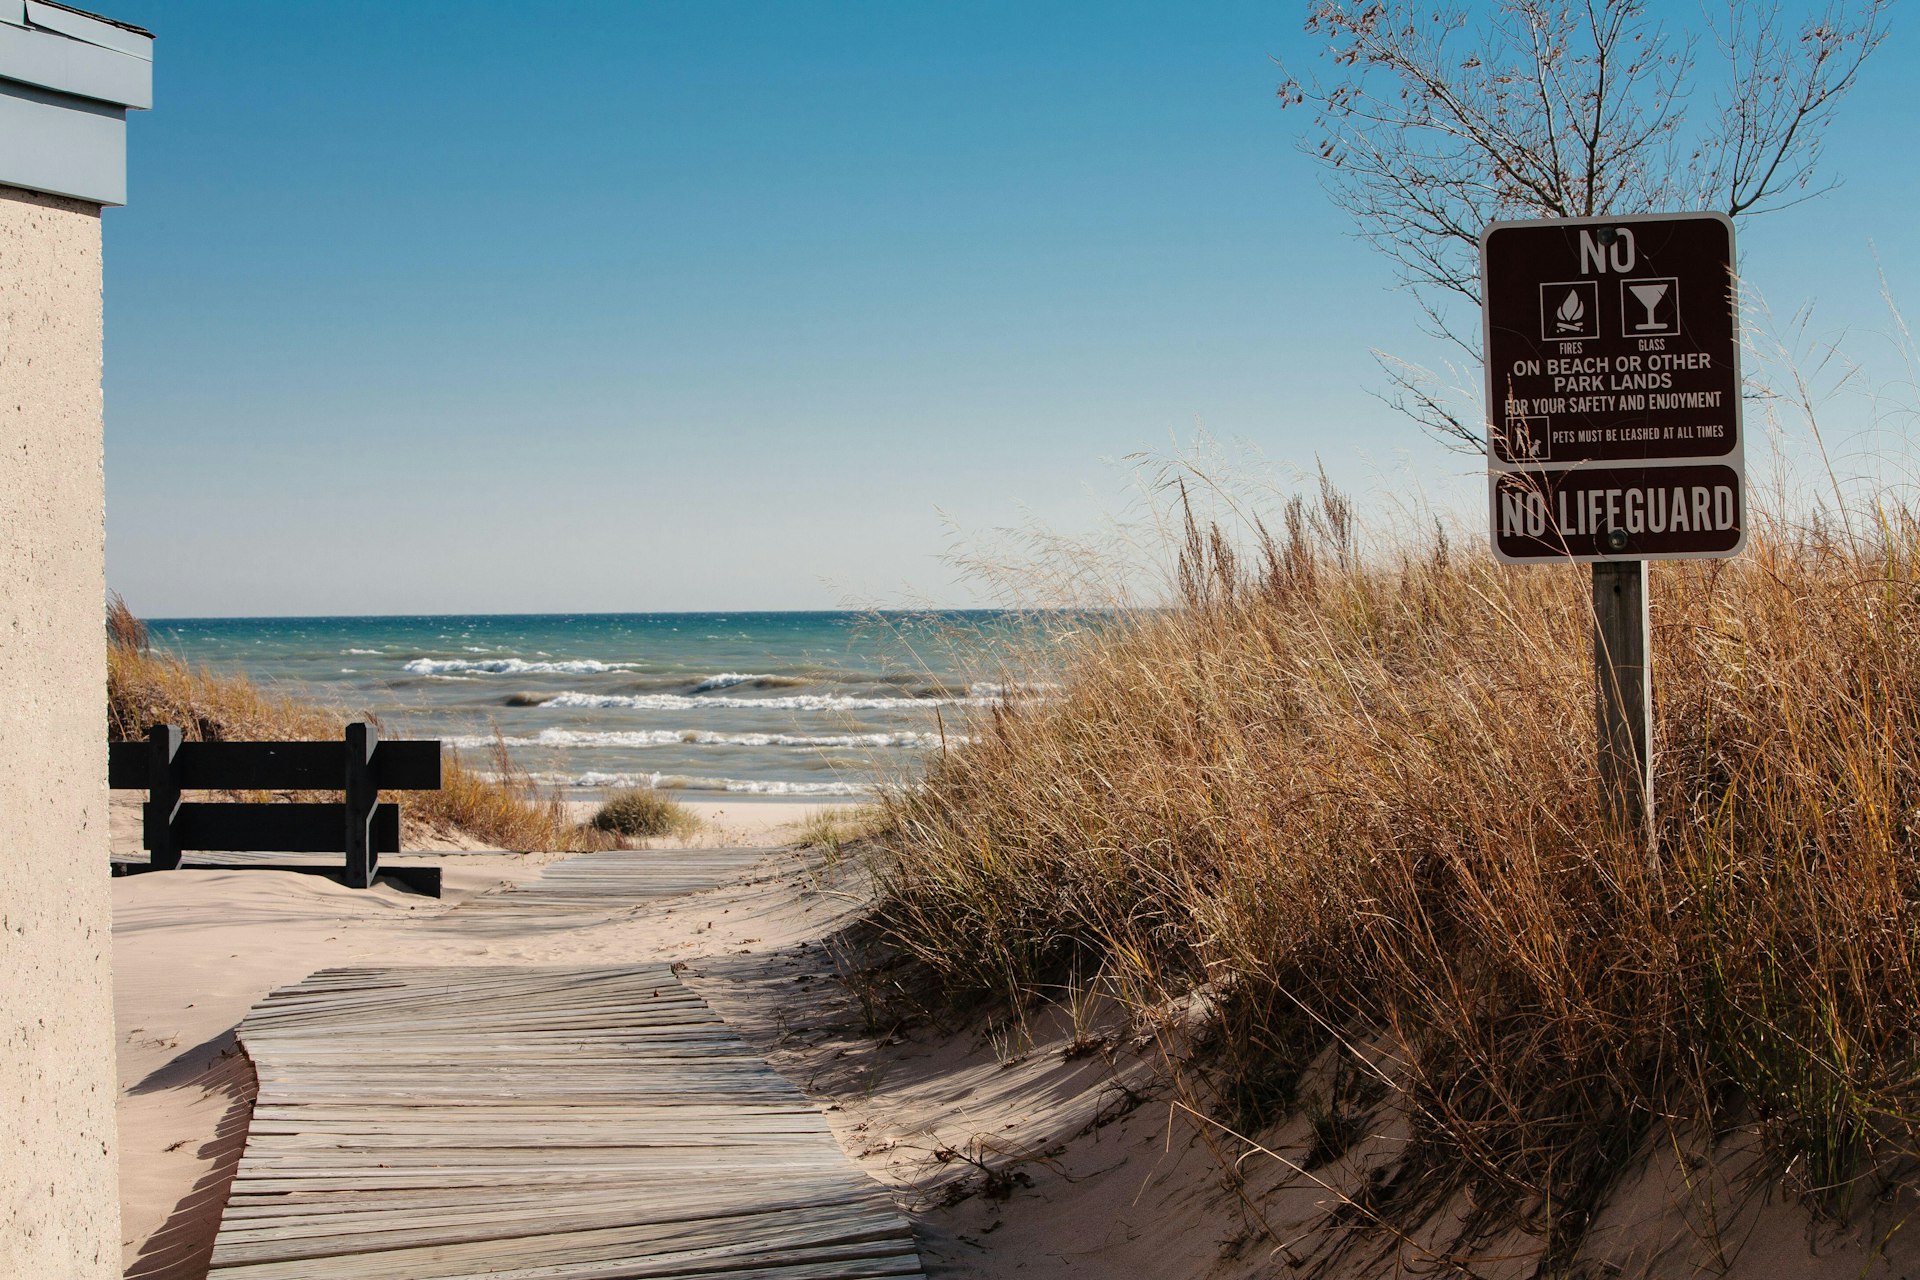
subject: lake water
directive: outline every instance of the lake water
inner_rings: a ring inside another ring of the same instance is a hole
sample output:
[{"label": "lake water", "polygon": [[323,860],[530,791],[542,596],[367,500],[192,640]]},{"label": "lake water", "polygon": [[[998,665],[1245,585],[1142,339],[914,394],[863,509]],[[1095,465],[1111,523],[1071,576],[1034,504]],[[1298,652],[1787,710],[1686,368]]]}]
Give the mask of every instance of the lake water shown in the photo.
[{"label": "lake water", "polygon": [[968,717],[1006,693],[1004,673],[981,679],[978,655],[995,652],[1017,628],[1012,617],[988,612],[897,614],[779,612],[536,616],[458,616],[152,620],[149,625],[154,645],[217,671],[243,673],[284,693],[379,716],[389,736],[439,737],[483,767],[497,733],[521,767],[576,796],[642,783],[700,794],[854,797],[917,775],[931,753],[962,739]]}]

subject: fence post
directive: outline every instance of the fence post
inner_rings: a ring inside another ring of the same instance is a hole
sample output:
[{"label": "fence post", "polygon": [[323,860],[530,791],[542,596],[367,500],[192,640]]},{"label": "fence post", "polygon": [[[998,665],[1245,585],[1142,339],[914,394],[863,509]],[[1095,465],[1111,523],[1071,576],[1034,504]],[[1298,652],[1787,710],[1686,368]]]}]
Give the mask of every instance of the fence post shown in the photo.
[{"label": "fence post", "polygon": [[182,856],[173,825],[181,803],[181,792],[174,772],[174,761],[182,740],[182,729],[172,725],[151,725],[147,734],[149,749],[148,772],[148,799],[143,810],[143,841],[150,853],[150,866],[156,870],[171,870],[180,867]]},{"label": "fence post", "polygon": [[352,722],[345,728],[346,772],[344,792],[345,824],[345,879],[350,888],[368,888],[377,874],[378,850],[372,838],[371,823],[377,803],[377,787],[370,764],[377,742],[377,732],[366,722]]}]

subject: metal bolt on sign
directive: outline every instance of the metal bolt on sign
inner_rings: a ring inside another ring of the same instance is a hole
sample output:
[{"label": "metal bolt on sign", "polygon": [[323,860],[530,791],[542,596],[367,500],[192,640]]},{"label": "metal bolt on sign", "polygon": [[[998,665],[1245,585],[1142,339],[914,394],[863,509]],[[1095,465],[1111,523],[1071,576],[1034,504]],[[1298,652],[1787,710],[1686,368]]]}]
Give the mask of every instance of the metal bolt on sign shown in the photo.
[{"label": "metal bolt on sign", "polygon": [[1490,534],[1495,557],[1507,563],[1584,563],[1591,564],[1597,758],[1603,802],[1618,823],[1651,833],[1650,664],[1645,561],[1738,555],[1747,535],[1732,223],[1717,212],[1491,223],[1481,236]]}]

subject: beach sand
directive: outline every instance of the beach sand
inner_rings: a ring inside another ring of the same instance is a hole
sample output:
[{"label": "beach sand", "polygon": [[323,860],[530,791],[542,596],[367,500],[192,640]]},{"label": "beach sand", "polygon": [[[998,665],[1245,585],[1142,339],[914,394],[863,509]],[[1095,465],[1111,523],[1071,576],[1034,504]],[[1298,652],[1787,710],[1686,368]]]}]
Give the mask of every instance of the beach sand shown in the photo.
[{"label": "beach sand", "polygon": [[[1156,1258],[1173,1274],[1199,1274],[1220,1249],[1212,1224],[1214,1167],[1189,1136],[1169,1144],[1165,1105],[1151,1107],[1147,1061],[1137,1054],[1067,1051],[1075,1031],[1049,1022],[1015,1059],[976,1028],[886,1028],[888,1000],[844,979],[856,966],[831,940],[859,917],[871,890],[860,864],[772,846],[754,872],[634,918],[577,929],[481,942],[435,926],[459,901],[534,877],[552,856],[449,849],[431,858],[443,868],[444,896],[437,901],[384,885],[356,892],[318,875],[214,869],[127,876],[114,881],[123,1235],[129,1277],[201,1277],[232,1173],[244,1146],[253,1076],[232,1032],[254,1001],[320,967],[361,962],[569,964],[661,959],[687,961],[684,978],[781,1071],[821,1103],[851,1159],[896,1193],[916,1222],[928,1266],[938,1275],[1043,1275],[1132,1276]],[[820,806],[756,801],[745,804],[694,803],[710,828],[734,844],[775,843]],[[138,832],[138,802],[124,801],[115,811],[116,852],[132,855]]]},{"label": "beach sand", "polygon": [[[202,869],[128,876],[114,880],[114,957],[123,1243],[130,1276],[199,1275],[224,1198],[225,1182],[244,1142],[252,1075],[231,1034],[250,1006],[275,987],[298,980],[317,968],[366,960],[397,963],[500,962],[557,963],[636,960],[703,949],[675,944],[673,928],[565,933],[524,946],[480,946],[431,929],[433,919],[467,898],[536,876],[556,856],[445,848],[424,859],[443,867],[443,897],[437,901],[383,884],[358,892],[320,876],[267,871]],[[799,802],[730,802],[690,803],[706,824],[699,843],[770,847],[822,806]],[[111,826],[115,856],[139,860],[140,798],[121,794],[112,801]]]},{"label": "beach sand", "polygon": [[[1342,1252],[1353,1233],[1328,1215],[1366,1180],[1365,1166],[1342,1160],[1302,1177],[1296,1167],[1316,1141],[1306,1114],[1262,1137],[1276,1155],[1243,1162],[1236,1183],[1209,1145],[1219,1131],[1183,1112],[1160,1079],[1156,1047],[1111,1007],[1052,1008],[1020,1034],[982,1019],[934,1017],[909,968],[867,970],[849,948],[872,889],[861,861],[776,847],[813,805],[760,803],[702,806],[735,842],[768,844],[763,861],[715,888],[586,927],[479,940],[440,921],[459,902],[535,876],[552,856],[449,850],[431,857],[445,870],[439,901],[387,886],[357,892],[321,877],[280,872],[204,870],[129,876],[114,881],[123,1235],[129,1277],[201,1277],[249,1117],[253,1075],[232,1034],[249,1007],[273,988],[336,964],[686,962],[682,977],[775,1067],[820,1103],[850,1160],[892,1190],[914,1222],[929,1276],[995,1280],[1047,1276],[1229,1280],[1287,1273],[1294,1258],[1326,1277],[1367,1277],[1393,1266],[1372,1247]],[[1732,1190],[1721,1189],[1721,1238],[1744,1245],[1734,1274],[1775,1278],[1899,1275],[1918,1250],[1897,1239],[1894,1266],[1868,1262],[1869,1234],[1819,1227],[1801,1207]],[[1632,1275],[1695,1275],[1703,1259],[1699,1192],[1656,1170],[1624,1177],[1589,1237],[1592,1252]],[[1405,1124],[1384,1116],[1355,1156],[1406,1141]],[[137,836],[138,804],[118,805],[113,826],[123,854]],[[1263,1240],[1252,1229],[1256,1214],[1273,1235]]]},{"label": "beach sand", "polygon": [[[809,820],[822,813],[849,812],[861,806],[852,799],[804,800],[748,798],[700,799],[674,795],[676,802],[692,812],[702,825],[696,833],[666,843],[692,847],[745,847],[778,845],[790,839]],[[572,821],[585,823],[600,806],[597,801],[568,801],[567,808]]]}]

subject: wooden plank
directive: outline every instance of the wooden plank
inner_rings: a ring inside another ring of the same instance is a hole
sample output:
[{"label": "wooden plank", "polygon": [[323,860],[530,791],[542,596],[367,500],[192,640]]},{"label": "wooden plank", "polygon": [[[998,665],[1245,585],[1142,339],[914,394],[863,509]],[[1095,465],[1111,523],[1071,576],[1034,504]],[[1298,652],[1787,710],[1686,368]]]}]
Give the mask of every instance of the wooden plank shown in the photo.
[{"label": "wooden plank", "polygon": [[[354,888],[365,888],[371,885],[383,847],[384,832],[373,831],[377,807],[377,790],[371,761],[379,745],[377,736],[371,726],[363,722],[347,724],[344,734],[343,844],[346,884]],[[392,847],[398,848],[398,815],[395,811]]]},{"label": "wooden plank", "polygon": [[[884,1191],[849,1165],[820,1112],[743,1044],[663,963],[556,968],[499,966],[343,967],[319,971],[260,1000],[238,1031],[260,1082],[251,1128],[213,1252],[214,1280],[283,1280],[320,1274],[362,1280],[541,1276],[546,1280],[731,1276],[751,1280],[924,1280],[910,1227]],[[750,868],[759,855],[622,851],[558,863],[533,884],[448,911],[438,926],[479,938],[536,928],[586,928]]]},{"label": "wooden plank", "polygon": [[373,1280],[421,1277],[762,1275],[769,1280],[920,1275],[911,1229],[882,1190],[848,1165],[823,1118],[790,1083],[770,1070],[662,964],[563,968],[453,967],[325,969],[262,1000],[238,1031],[260,1079],[252,1127],[215,1246],[212,1276],[268,1280],[315,1274]]},{"label": "wooden plank", "polygon": [[[174,784],[185,790],[342,790],[348,751],[344,741],[334,742],[182,742],[174,757]],[[432,790],[441,787],[441,744],[436,740],[381,740],[368,763],[377,790]],[[116,789],[146,789],[150,784],[148,741],[109,743],[109,786]]]},{"label": "wooden plank", "polygon": [[[239,860],[195,855],[190,862],[183,861],[178,868],[157,868],[148,864],[115,860],[111,865],[111,874],[116,877],[140,874],[156,870],[186,869],[193,870],[244,869],[324,876],[344,885],[348,882],[344,868],[337,860],[325,864],[272,862],[258,859]],[[431,866],[382,863],[376,879],[384,879],[426,897],[442,897],[442,868]]]},{"label": "wooden plank", "polygon": [[515,890],[476,898],[442,917],[437,927],[466,936],[505,936],[577,928],[645,911],[649,902],[704,890],[728,877],[747,873],[765,858],[762,850],[619,850],[578,856],[548,867],[538,882]]},{"label": "wooden plank", "polygon": [[[341,853],[348,812],[343,804],[312,802],[292,803],[194,802],[180,804],[172,823],[172,839],[179,850],[244,851],[296,853]],[[369,827],[382,853],[397,850],[400,834],[399,805],[387,803],[376,806]]]},{"label": "wooden plank", "polygon": [[169,870],[179,867],[182,852],[174,825],[181,802],[181,790],[175,777],[175,762],[182,743],[180,730],[175,726],[157,725],[150,728],[147,742],[130,744],[137,749],[138,762],[150,797],[143,809],[143,843],[150,852],[150,869]]}]

